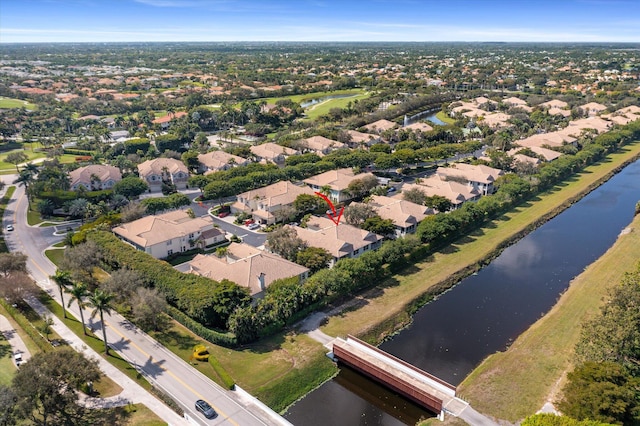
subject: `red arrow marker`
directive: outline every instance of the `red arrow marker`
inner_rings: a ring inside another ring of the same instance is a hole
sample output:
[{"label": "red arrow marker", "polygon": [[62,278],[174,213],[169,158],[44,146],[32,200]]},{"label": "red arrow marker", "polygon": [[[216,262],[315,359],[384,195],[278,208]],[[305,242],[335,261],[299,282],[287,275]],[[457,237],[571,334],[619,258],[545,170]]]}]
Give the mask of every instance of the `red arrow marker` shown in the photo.
[{"label": "red arrow marker", "polygon": [[317,192],[315,192],[316,195],[324,199],[328,204],[331,209],[332,213],[333,214],[327,213],[327,216],[338,226],[341,218],[344,211],[344,207],[343,206],[340,210],[338,214],[331,200],[325,195],[321,193]]}]

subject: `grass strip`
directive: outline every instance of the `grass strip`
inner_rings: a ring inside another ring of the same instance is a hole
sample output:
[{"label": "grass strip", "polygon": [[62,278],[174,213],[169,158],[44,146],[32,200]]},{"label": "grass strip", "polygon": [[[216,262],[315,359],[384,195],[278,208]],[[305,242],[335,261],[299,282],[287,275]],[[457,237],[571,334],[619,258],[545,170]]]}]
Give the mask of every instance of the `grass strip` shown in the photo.
[{"label": "grass strip", "polygon": [[44,292],[41,292],[38,298],[47,308],[51,312],[61,321],[89,347],[98,353],[122,372],[135,381],[146,390],[151,390],[151,384],[132,366],[114,351],[110,351],[108,356],[103,355],[104,347],[104,342],[90,332],[85,336],[82,323],[67,311],[67,318],[63,318],[63,311],[61,305]]},{"label": "grass strip", "polygon": [[432,296],[442,292],[498,256],[503,249],[563,210],[610,177],[613,172],[640,155],[640,142],[636,141],[608,157],[599,163],[588,167],[581,173],[488,223],[479,229],[384,281],[377,287],[362,294],[359,301],[349,310],[331,317],[322,330],[332,336],[344,336],[354,334],[374,343],[380,342],[390,334],[408,324],[411,320],[409,313],[417,309],[416,301],[428,302]]},{"label": "grass strip", "polygon": [[498,418],[515,422],[538,411],[550,395],[552,401],[565,372],[573,368],[572,359],[575,345],[579,338],[583,321],[596,314],[608,292],[619,284],[624,273],[633,269],[640,259],[640,215],[636,215],[629,227],[632,231],[622,235],[607,252],[571,282],[570,286],[551,310],[518,338],[506,352],[500,352],[490,356],[466,378],[459,388],[459,392],[478,410]]}]

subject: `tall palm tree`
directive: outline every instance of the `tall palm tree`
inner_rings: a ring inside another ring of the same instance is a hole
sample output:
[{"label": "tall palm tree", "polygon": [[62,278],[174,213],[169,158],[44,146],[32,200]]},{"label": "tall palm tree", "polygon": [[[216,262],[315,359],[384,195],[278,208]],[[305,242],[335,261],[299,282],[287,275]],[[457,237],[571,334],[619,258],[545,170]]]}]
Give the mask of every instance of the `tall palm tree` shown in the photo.
[{"label": "tall palm tree", "polygon": [[19,177],[12,183],[16,184],[16,183],[25,187],[25,193],[27,197],[29,210],[31,210],[31,195],[30,186],[32,182],[33,182],[35,178],[33,172],[25,168],[19,172]]},{"label": "tall palm tree", "polygon": [[83,308],[87,307],[86,297],[90,295],[86,284],[82,283],[74,283],[71,289],[67,290],[71,296],[67,306],[70,307],[73,302],[76,301],[80,312],[81,321],[83,326],[83,331],[85,335],[87,335],[83,312]]},{"label": "tall palm tree", "polygon": [[50,277],[58,286],[60,293],[61,300],[61,304],[63,309],[63,317],[67,319],[64,298],[64,290],[70,287],[73,283],[71,279],[71,275],[68,271],[57,269],[54,275],[50,276]]},{"label": "tall palm tree", "polygon": [[105,313],[110,314],[113,308],[112,303],[114,295],[99,289],[97,289],[89,297],[88,306],[93,307],[94,309],[91,314],[92,320],[99,313],[103,335],[103,339],[105,347],[105,354],[109,354],[108,344],[106,334],[106,329],[103,317]]}]

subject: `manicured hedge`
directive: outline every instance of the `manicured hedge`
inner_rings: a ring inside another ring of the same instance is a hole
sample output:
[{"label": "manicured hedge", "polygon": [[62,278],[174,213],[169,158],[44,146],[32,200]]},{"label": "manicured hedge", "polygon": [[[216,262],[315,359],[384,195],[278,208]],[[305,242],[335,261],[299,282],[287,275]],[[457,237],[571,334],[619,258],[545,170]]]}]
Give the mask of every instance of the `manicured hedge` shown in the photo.
[{"label": "manicured hedge", "polygon": [[121,241],[113,233],[97,230],[92,230],[86,233],[87,240],[92,240],[100,247],[107,267],[113,269],[128,268],[136,271],[145,280],[146,284],[155,287],[164,294],[168,302],[183,312],[191,318],[205,326],[225,329],[229,315],[239,306],[244,306],[250,303],[250,298],[247,290],[226,279],[219,282],[198,275],[181,273],[164,261],[156,259],[145,253]]}]

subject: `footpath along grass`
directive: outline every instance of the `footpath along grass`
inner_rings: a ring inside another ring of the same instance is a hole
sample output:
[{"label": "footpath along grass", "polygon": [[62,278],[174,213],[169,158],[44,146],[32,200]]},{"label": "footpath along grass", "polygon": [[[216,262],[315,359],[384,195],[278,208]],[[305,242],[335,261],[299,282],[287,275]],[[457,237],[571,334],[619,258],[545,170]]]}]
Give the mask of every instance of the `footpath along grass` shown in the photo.
[{"label": "footpath along grass", "polygon": [[92,333],[88,333],[89,335],[84,336],[82,323],[67,311],[67,318],[63,318],[63,311],[61,305],[58,303],[47,294],[43,292],[39,295],[39,300],[75,334],[82,339],[84,343],[110,362],[129,377],[135,381],[145,389],[149,390],[151,386],[148,381],[139,374],[136,369],[118,355],[115,351],[111,350],[109,356],[104,356],[104,342]]},{"label": "footpath along grass", "polygon": [[402,273],[388,279],[376,288],[362,295],[361,302],[356,308],[332,317],[321,330],[332,336],[358,335],[373,343],[379,342],[392,331],[407,324],[411,320],[407,309],[415,300],[424,296],[425,292],[458,275],[462,269],[478,267],[488,257],[497,253],[503,244],[514,236],[522,233],[545,216],[555,211],[560,211],[567,201],[578,196],[588,188],[602,179],[613,170],[632,158],[640,156],[640,142],[635,142],[608,157],[598,164],[590,166],[578,175],[495,220],[491,221],[480,229],[407,269]]},{"label": "footpath along grass", "polygon": [[459,392],[479,411],[497,418],[515,422],[538,411],[548,398],[553,402],[565,372],[572,369],[573,349],[580,335],[581,325],[585,319],[596,315],[608,291],[619,284],[624,273],[633,270],[640,260],[640,215],[636,215],[629,227],[631,232],[623,233],[616,242],[603,256],[586,268],[584,272],[574,279],[568,289],[549,313],[535,323],[513,343],[507,351],[491,355],[475,370],[471,373],[459,387]]}]

